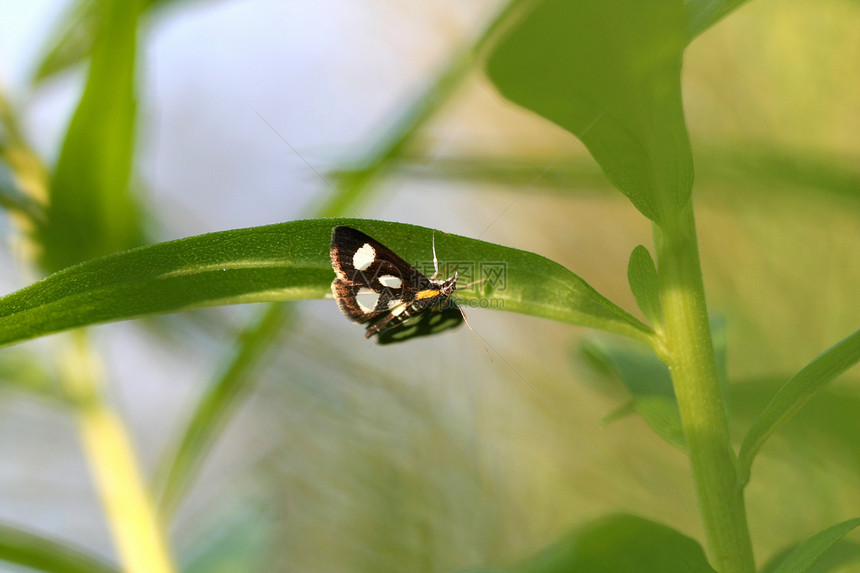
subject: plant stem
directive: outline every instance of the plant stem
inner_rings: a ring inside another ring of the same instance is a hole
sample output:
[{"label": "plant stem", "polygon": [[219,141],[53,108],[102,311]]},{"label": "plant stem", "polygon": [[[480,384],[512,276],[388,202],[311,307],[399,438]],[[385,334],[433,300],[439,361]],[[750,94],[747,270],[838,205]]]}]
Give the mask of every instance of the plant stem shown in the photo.
[{"label": "plant stem", "polygon": [[730,442],[726,409],[719,382],[705,299],[692,205],[688,204],[676,217],[654,228],[668,355],[664,357],[670,369],[684,429],[694,483],[704,527],[709,556],[712,564],[719,573],[753,573],[755,568],[742,491],[738,484],[735,465],[736,456]]},{"label": "plant stem", "polygon": [[74,403],[78,419],[79,431],[100,498],[106,515],[124,573],[172,573],[175,569],[171,561],[164,532],[157,521],[153,504],[142,478],[129,435],[121,419],[105,401],[102,395],[100,366],[89,345],[86,333],[79,330],[72,333],[62,364],[64,388]]}]

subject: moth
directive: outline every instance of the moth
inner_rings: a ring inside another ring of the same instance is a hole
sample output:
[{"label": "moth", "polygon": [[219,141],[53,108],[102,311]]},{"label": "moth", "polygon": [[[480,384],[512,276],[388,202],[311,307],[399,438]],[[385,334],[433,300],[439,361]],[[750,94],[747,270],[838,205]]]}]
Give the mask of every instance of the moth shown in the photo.
[{"label": "moth", "polygon": [[443,280],[436,280],[439,270],[435,250],[435,236],[433,243],[434,274],[429,278],[381,243],[359,230],[346,226],[338,226],[333,229],[330,254],[336,277],[332,284],[332,291],[343,314],[354,322],[366,325],[366,339],[376,335],[380,345],[437,333],[457,326],[466,319],[464,314],[452,296],[457,287],[458,272]]}]

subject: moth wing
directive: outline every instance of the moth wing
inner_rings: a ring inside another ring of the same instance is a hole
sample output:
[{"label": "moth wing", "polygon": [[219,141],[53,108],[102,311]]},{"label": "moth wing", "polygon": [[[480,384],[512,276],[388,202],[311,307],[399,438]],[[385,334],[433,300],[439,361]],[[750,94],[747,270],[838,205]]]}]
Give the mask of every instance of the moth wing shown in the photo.
[{"label": "moth wing", "polygon": [[337,226],[332,231],[331,255],[332,265],[337,277],[332,284],[333,293],[342,312],[352,321],[362,323],[382,319],[384,315],[414,300],[416,292],[432,286],[429,280],[410,264],[378,241],[358,230],[347,226]]},{"label": "moth wing", "polygon": [[[338,226],[333,229],[330,254],[333,268],[339,279],[351,281],[370,288],[398,288],[397,281],[409,291],[417,291],[428,287],[431,283],[422,273],[386,246],[359,230],[346,226]],[[387,283],[384,279],[387,275],[396,279]]]},{"label": "moth wing", "polygon": [[377,341],[380,345],[384,345],[411,340],[420,337],[434,335],[447,330],[458,327],[464,321],[460,307],[450,303],[439,310],[428,310],[413,317],[394,327],[381,331],[377,336]]}]

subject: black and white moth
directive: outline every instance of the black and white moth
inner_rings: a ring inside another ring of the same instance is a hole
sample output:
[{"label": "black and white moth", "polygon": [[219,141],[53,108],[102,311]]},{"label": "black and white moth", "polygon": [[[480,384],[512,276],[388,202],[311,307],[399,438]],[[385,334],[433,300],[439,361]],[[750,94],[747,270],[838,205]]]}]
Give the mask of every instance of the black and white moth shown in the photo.
[{"label": "black and white moth", "polygon": [[444,280],[434,280],[439,273],[434,241],[434,274],[429,278],[381,243],[364,233],[348,226],[338,226],[333,229],[330,254],[336,277],[332,284],[332,291],[343,314],[355,323],[366,324],[366,338],[377,335],[378,343],[385,344],[432,334],[458,326],[465,318],[452,296],[456,288],[458,273]]}]

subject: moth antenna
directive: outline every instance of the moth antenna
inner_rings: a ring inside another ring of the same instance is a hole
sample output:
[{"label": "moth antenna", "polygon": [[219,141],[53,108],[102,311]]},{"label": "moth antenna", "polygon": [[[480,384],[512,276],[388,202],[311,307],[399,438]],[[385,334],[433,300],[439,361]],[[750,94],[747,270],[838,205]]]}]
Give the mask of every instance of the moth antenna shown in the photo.
[{"label": "moth antenna", "polygon": [[438,261],[436,253],[435,244],[435,230],[433,230],[432,237],[432,248],[433,254],[434,270],[434,274],[430,278],[431,280],[436,278],[439,273]]},{"label": "moth antenna", "polygon": [[481,346],[486,351],[491,362],[493,361],[492,353],[490,351],[483,341],[482,337],[476,332],[469,322],[465,313],[461,305],[458,304],[457,307],[466,325],[478,341]]},{"label": "moth antenna", "polygon": [[486,277],[481,279],[473,281],[462,286],[458,287],[458,290],[463,290],[477,284],[488,281],[490,277]]}]

